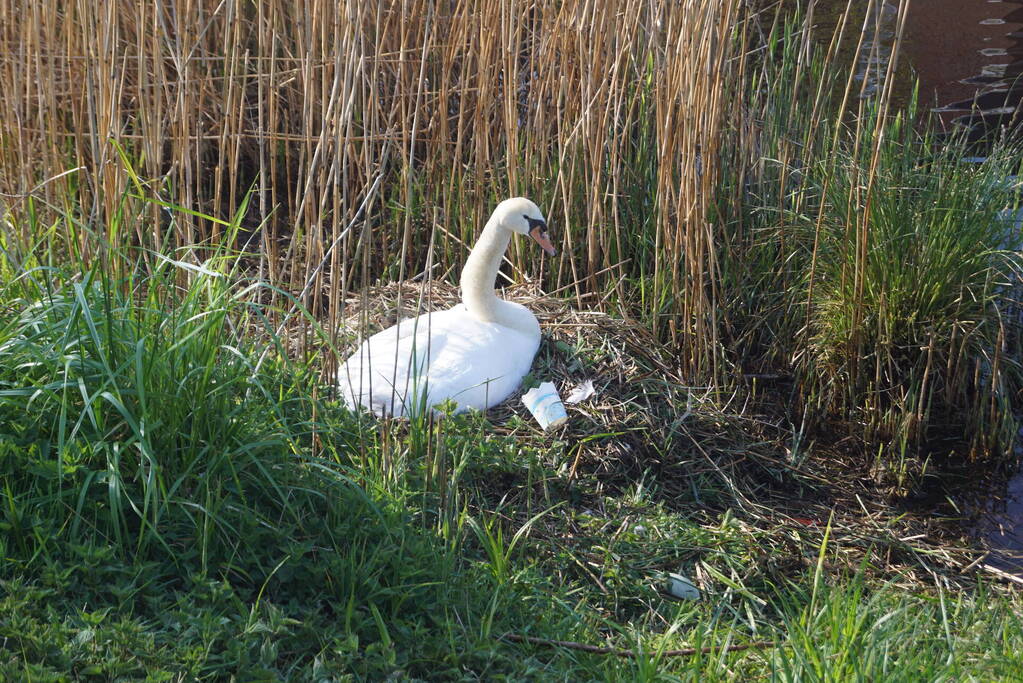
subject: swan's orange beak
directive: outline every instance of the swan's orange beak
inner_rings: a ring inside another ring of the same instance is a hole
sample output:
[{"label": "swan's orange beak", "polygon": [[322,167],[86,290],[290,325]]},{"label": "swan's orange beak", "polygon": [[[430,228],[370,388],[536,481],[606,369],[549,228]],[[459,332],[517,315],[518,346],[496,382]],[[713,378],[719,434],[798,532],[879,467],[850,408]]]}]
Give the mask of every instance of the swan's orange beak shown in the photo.
[{"label": "swan's orange beak", "polygon": [[542,225],[538,225],[529,230],[529,236],[540,245],[540,246],[548,255],[552,256],[556,255],[556,250],[550,241],[546,226]]}]

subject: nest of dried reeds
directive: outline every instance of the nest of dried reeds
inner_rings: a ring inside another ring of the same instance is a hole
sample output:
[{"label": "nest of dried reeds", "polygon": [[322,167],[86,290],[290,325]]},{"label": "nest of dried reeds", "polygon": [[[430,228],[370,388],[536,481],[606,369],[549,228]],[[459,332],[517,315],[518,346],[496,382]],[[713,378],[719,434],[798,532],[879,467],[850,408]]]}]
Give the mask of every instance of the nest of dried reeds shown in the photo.
[{"label": "nest of dried reeds", "polygon": [[[748,397],[688,384],[670,350],[657,342],[642,323],[602,312],[578,310],[564,300],[544,294],[533,284],[510,286],[502,296],[528,306],[540,321],[543,339],[531,373],[536,381],[553,381],[564,399],[575,386],[592,380],[596,393],[581,403],[568,406],[569,422],[545,434],[521,402],[522,389],[486,414],[493,430],[539,448],[559,441],[565,462],[559,463],[570,481],[608,493],[627,490],[641,479],[656,490],[658,499],[669,508],[714,525],[725,510],[731,510],[739,525],[763,544],[763,556],[774,566],[790,557],[792,569],[801,568],[827,536],[833,562],[855,569],[867,555],[872,570],[930,584],[938,573],[955,581],[970,580],[964,569],[984,569],[983,552],[963,541],[959,521],[912,510],[891,500],[873,484],[867,468],[853,465],[851,453],[813,453],[804,459],[793,460],[794,430],[776,414]],[[447,284],[405,282],[370,288],[348,299],[344,329],[354,346],[357,340],[408,317],[453,306],[461,300],[457,288]],[[545,533],[565,533],[552,518]],[[582,498],[579,505],[600,507],[595,497]],[[504,487],[494,497],[507,497]]]},{"label": "nest of dried reeds", "polygon": [[[552,381],[564,399],[575,386],[591,380],[596,392],[584,402],[567,406],[570,422],[545,436],[520,400],[526,386],[486,413],[496,430],[531,439],[568,438],[575,441],[600,434],[608,437],[587,441],[601,446],[577,452],[576,468],[585,461],[634,460],[640,454],[657,457],[655,444],[665,444],[667,435],[685,417],[689,389],[667,353],[641,324],[601,312],[576,310],[560,299],[543,294],[534,284],[513,286],[503,293],[506,298],[527,306],[540,321],[543,337],[531,374],[536,382]],[[348,301],[346,327],[350,331],[362,330],[361,338],[409,317],[450,307],[461,301],[457,288],[443,283],[401,283],[372,288]]]}]

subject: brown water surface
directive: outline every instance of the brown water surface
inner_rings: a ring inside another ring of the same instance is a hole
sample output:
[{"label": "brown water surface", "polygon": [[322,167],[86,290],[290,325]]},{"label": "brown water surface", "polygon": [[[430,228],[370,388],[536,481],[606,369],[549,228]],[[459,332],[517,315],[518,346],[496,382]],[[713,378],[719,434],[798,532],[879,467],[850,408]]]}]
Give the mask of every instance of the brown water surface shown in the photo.
[{"label": "brown water surface", "polygon": [[[1023,90],[1023,0],[908,0],[910,4],[899,74],[907,89],[912,78],[919,79],[921,105],[936,111],[946,128],[959,124],[975,128],[978,137],[1018,116]],[[885,60],[891,52],[899,0],[879,0],[874,15],[865,19],[868,0],[857,0],[856,30],[865,25],[867,39],[858,61],[860,76],[868,79],[865,95],[873,92],[871,72],[875,74],[885,67],[869,57],[875,54]],[[820,0],[817,13],[823,35],[832,29],[846,6],[846,0]]]},{"label": "brown water surface", "polygon": [[969,112],[976,97],[982,110],[1005,107],[1008,99],[1013,110],[1019,105],[1020,95],[1016,82],[1020,75],[1023,56],[1023,2],[1016,0],[912,0],[907,23],[906,54],[920,82],[921,101],[943,108]]},{"label": "brown water surface", "polygon": [[992,550],[992,555],[986,560],[989,564],[1000,569],[1023,577],[1023,472],[1017,474],[1008,482],[1003,494],[991,497],[986,503],[985,509],[979,520],[978,531]]}]

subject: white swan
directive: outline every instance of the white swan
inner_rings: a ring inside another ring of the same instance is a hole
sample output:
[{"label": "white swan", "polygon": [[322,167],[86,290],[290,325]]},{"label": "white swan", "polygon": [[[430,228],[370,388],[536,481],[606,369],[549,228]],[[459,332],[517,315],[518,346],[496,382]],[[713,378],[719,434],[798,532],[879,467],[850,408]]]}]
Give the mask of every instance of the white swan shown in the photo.
[{"label": "white swan", "polygon": [[555,254],[543,215],[534,203],[524,198],[510,198],[497,205],[470,254],[460,277],[463,302],[453,308],[405,320],[368,338],[339,370],[339,384],[344,401],[351,407],[364,406],[381,416],[411,416],[449,400],[455,403],[455,413],[472,408],[484,410],[505,400],[519,385],[531,366],[540,342],[540,327],[534,315],[524,306],[498,298],[494,291],[496,276],[513,232],[531,236],[550,256]]}]

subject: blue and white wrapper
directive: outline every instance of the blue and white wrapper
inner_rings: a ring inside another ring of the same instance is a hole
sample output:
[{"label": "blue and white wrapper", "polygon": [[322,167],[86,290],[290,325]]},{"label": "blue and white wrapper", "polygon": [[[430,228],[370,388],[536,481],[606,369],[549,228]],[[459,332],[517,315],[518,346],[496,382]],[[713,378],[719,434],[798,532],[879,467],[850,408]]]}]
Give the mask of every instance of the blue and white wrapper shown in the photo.
[{"label": "blue and white wrapper", "polygon": [[522,401],[541,426],[545,431],[563,424],[568,420],[564,405],[553,382],[545,382],[540,385],[526,392],[522,397]]}]

